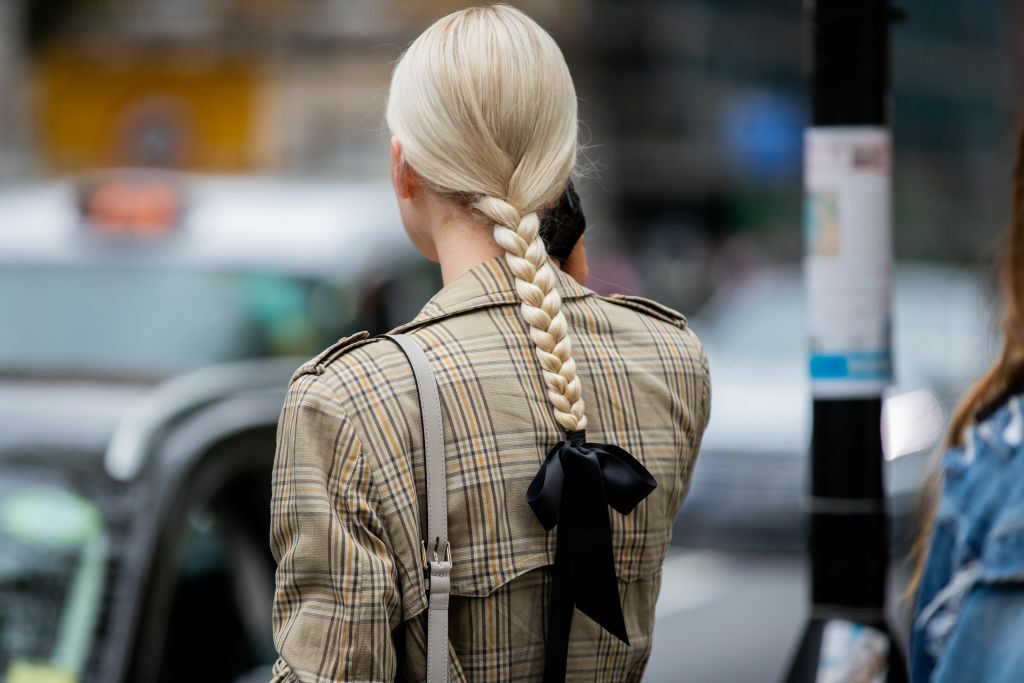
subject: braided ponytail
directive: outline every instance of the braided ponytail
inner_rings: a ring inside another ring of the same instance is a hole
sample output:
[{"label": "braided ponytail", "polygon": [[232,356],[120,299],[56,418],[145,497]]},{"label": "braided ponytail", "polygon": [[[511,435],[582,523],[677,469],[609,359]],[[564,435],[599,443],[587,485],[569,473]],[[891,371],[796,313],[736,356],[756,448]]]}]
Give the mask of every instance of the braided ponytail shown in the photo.
[{"label": "braided ponytail", "polygon": [[528,326],[557,423],[568,432],[585,429],[587,422],[566,322],[556,285],[556,275],[539,234],[539,211],[556,200],[566,186],[576,155],[577,103],[571,77],[558,45],[542,28],[519,10],[503,5],[461,10],[438,21],[414,41],[395,67],[385,116],[392,132],[402,143],[406,162],[431,185],[449,196],[468,198],[467,205],[493,223],[493,238],[506,251],[506,260],[515,277],[522,315]]},{"label": "braided ponytail", "polygon": [[[629,643],[618,591],[608,510],[609,495],[615,495],[615,510],[626,515],[657,486],[653,477],[632,455],[618,446],[586,441],[587,420],[553,264],[539,235],[539,211],[553,203],[566,187],[576,154],[576,97],[567,66],[554,40],[522,12],[504,5],[458,11],[438,21],[415,40],[394,69],[387,110],[387,124],[401,143],[406,162],[430,185],[491,221],[494,239],[504,250],[529,332],[558,425],[566,431],[565,438],[550,446],[524,497],[541,524],[549,530],[557,526],[545,648],[544,681],[565,679],[571,616],[575,605],[622,642]],[[578,578],[574,566],[588,569]]]},{"label": "braided ponytail", "polygon": [[571,354],[571,343],[567,333],[567,323],[561,308],[561,298],[555,286],[556,278],[552,265],[539,234],[539,218],[536,211],[522,215],[509,203],[494,197],[486,197],[474,203],[474,207],[494,222],[494,239],[506,252],[505,258],[516,279],[516,290],[522,301],[521,312],[528,325],[542,369],[549,399],[553,406],[556,420],[566,431],[585,430],[586,421],[580,383]]}]

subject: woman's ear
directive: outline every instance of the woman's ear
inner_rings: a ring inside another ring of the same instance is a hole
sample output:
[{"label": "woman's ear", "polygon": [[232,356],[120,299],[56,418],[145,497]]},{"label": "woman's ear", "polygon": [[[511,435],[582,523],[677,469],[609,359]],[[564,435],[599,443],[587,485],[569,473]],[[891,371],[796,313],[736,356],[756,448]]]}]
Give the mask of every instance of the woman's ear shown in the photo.
[{"label": "woman's ear", "polygon": [[408,199],[414,195],[418,179],[415,173],[405,162],[401,144],[397,137],[392,136],[390,143],[390,167],[393,186],[399,198]]}]

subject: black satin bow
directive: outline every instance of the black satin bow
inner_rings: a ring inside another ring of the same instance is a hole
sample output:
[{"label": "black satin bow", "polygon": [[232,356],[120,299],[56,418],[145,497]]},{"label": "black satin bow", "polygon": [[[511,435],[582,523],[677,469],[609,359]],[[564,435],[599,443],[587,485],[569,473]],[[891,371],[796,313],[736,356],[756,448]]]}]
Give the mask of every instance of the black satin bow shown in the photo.
[{"label": "black satin bow", "polygon": [[557,526],[556,549],[545,659],[544,682],[564,681],[568,644],[574,605],[622,642],[629,644],[622,612],[612,551],[611,531],[606,505],[610,505],[625,516],[657,486],[654,478],[631,454],[616,446],[596,443],[585,443],[585,431],[568,432],[565,440],[551,447],[540,469],[527,490],[527,501],[544,527],[549,530]]}]

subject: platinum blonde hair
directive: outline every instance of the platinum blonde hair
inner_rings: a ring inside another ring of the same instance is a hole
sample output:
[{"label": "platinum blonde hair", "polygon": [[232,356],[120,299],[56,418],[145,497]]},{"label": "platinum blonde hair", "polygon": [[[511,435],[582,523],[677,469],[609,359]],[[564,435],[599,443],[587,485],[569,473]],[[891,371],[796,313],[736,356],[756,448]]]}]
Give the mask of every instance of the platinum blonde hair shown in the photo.
[{"label": "platinum blonde hair", "polygon": [[539,212],[562,194],[577,157],[577,102],[573,83],[562,53],[551,36],[521,11],[502,5],[461,10],[438,20],[413,42],[397,64],[392,77],[386,112],[387,125],[402,144],[404,162],[441,193],[462,198],[471,208],[493,222],[494,239],[506,250],[506,260],[515,277],[522,315],[528,325],[557,422],[567,431],[586,429],[584,406],[556,281],[555,266],[549,258],[539,234]]}]

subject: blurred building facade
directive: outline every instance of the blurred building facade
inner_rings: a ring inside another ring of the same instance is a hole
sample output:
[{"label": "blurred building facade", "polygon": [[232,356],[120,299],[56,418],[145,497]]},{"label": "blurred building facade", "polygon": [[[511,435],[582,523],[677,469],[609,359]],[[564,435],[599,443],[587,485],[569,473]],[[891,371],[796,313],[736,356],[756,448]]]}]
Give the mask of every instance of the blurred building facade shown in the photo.
[{"label": "blurred building facade", "polygon": [[[108,166],[156,166],[206,171],[365,175],[380,168],[383,105],[392,64],[402,49],[428,22],[458,6],[453,2],[241,0],[60,0],[53,2],[6,0],[17,18],[9,22],[14,33],[20,20],[20,57],[27,63],[22,86],[30,105],[21,113],[30,121],[31,167],[54,174]],[[562,25],[573,13],[573,3],[560,3],[554,12],[538,1],[534,13],[548,26]]]},{"label": "blurred building facade", "polygon": [[[444,0],[4,0],[0,4],[0,85],[6,95],[0,114],[0,180],[66,173],[99,166],[150,165],[214,172],[247,172],[349,178],[385,175],[386,141],[382,116],[390,70],[403,47],[431,21],[463,4]],[[643,271],[610,261],[596,273],[614,273],[597,287],[638,289],[689,309],[714,287],[718,271],[731,273],[765,257],[792,259],[800,256],[801,148],[806,114],[801,7],[791,0],[573,0],[555,3],[531,0],[517,3],[550,30],[562,46],[577,83],[584,125],[584,200],[591,211],[591,241],[598,261],[625,246]],[[1005,222],[1020,82],[1019,9],[1011,2],[906,0],[908,19],[893,30],[893,126],[896,143],[896,251],[901,258],[984,259]]]}]

